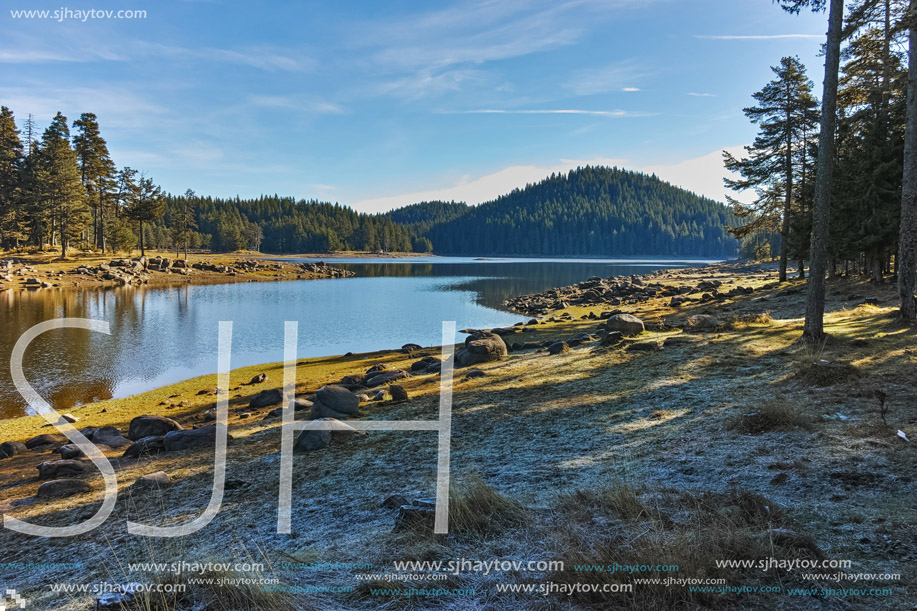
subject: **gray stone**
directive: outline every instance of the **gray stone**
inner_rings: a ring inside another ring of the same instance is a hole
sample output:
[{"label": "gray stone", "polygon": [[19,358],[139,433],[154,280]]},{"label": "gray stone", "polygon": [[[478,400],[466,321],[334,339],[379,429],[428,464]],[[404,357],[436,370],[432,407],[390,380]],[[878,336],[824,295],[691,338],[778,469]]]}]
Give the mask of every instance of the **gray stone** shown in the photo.
[{"label": "gray stone", "polygon": [[556,342],[550,345],[548,349],[549,354],[553,355],[557,355],[570,350],[569,346],[566,342],[560,341],[562,342]]},{"label": "gray stone", "polygon": [[131,446],[127,448],[123,455],[126,458],[138,458],[144,455],[148,455],[157,454],[161,452],[165,449],[163,436],[148,436],[135,441]]},{"label": "gray stone", "polygon": [[73,479],[58,479],[43,483],[38,489],[36,496],[39,498],[55,498],[72,496],[78,494],[89,492],[91,488],[89,484],[83,480]]},{"label": "gray stone", "polygon": [[304,451],[314,451],[322,449],[331,444],[332,435],[330,430],[302,430],[297,438],[294,449]]},{"label": "gray stone", "polygon": [[58,451],[60,454],[62,459],[72,459],[84,457],[86,455],[83,451],[78,445],[74,444],[68,444],[60,447]]},{"label": "gray stone", "polygon": [[645,341],[641,342],[636,342],[632,343],[627,346],[627,350],[632,351],[657,351],[661,349],[660,343],[656,341]]},{"label": "gray stone", "polygon": [[150,437],[161,437],[174,430],[182,430],[183,427],[177,422],[173,420],[162,416],[154,415],[143,415],[133,419],[130,423],[127,438],[132,441],[136,441],[143,438]]},{"label": "gray stone", "polygon": [[83,461],[69,459],[67,460],[59,460],[43,462],[37,465],[39,473],[39,478],[43,479],[64,477],[82,474],[85,468]]},{"label": "gray stone", "polygon": [[260,373],[252,378],[248,383],[248,385],[253,385],[262,383],[266,381],[269,377],[264,373]]},{"label": "gray stone", "polygon": [[406,372],[399,370],[382,372],[367,378],[364,381],[364,385],[369,388],[381,386],[408,377]]},{"label": "gray stone", "polygon": [[318,390],[316,394],[316,402],[322,404],[328,408],[340,413],[354,415],[358,413],[360,402],[356,395],[342,386],[334,385],[327,385]]},{"label": "gray stone", "polygon": [[282,391],[279,389],[269,389],[262,391],[253,397],[249,405],[250,408],[258,408],[281,403],[283,399]]},{"label": "gray stone", "polygon": [[455,365],[461,367],[498,360],[508,354],[506,343],[499,335],[492,333],[479,331],[473,333],[466,338],[464,347],[458,350],[455,355]]},{"label": "gray stone", "polygon": [[[164,440],[164,449],[167,451],[179,451],[204,447],[213,447],[216,439],[216,425],[210,425],[190,430],[172,431],[165,435]],[[231,436],[227,435],[228,439],[231,440]]]},{"label": "gray stone", "polygon": [[607,319],[603,327],[608,331],[617,331],[621,333],[625,336],[633,336],[644,332],[645,326],[642,320],[637,317],[630,314],[620,313]]},{"label": "gray stone", "polygon": [[687,330],[703,331],[714,330],[720,327],[721,324],[719,320],[713,316],[704,314],[689,316],[686,322],[687,326]]},{"label": "gray stone", "polygon": [[92,441],[97,444],[103,444],[112,447],[121,447],[128,446],[133,442],[121,435],[119,430],[112,426],[100,427],[95,431],[92,437]]},{"label": "gray stone", "polygon": [[43,446],[62,443],[61,444],[69,442],[68,438],[62,435],[54,434],[41,434],[30,439],[25,442],[26,449],[33,449]]},{"label": "gray stone", "polygon": [[332,409],[320,401],[314,401],[311,409],[310,418],[314,420],[330,418],[334,418],[343,420],[351,416],[351,415]]},{"label": "gray stone", "polygon": [[156,472],[144,475],[139,478],[132,484],[131,489],[134,490],[157,490],[168,487],[170,485],[171,481],[168,475],[162,471]]},{"label": "gray stone", "polygon": [[391,395],[393,401],[406,401],[410,398],[407,392],[401,385],[391,385],[388,389]]},{"label": "gray stone", "polygon": [[0,443],[0,459],[7,458],[24,453],[28,449],[24,443],[12,441]]}]

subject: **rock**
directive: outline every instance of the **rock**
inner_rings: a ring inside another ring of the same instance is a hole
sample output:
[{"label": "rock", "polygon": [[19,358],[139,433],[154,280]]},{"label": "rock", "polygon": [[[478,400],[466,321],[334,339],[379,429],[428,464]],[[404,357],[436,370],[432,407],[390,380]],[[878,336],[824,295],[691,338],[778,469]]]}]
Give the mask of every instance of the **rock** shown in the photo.
[{"label": "rock", "polygon": [[717,329],[721,324],[719,320],[713,316],[704,314],[692,315],[686,319],[687,329],[700,331]]},{"label": "rock", "polygon": [[248,385],[254,385],[262,383],[266,381],[269,377],[264,373],[260,373],[252,378],[248,383]]},{"label": "rock", "polygon": [[25,443],[11,441],[0,443],[0,459],[7,458],[24,453],[28,449]]},{"label": "rock", "polygon": [[355,374],[353,375],[344,376],[341,381],[341,385],[345,387],[352,387],[361,386],[364,378],[364,376]]},{"label": "rock", "polygon": [[364,381],[364,386],[371,388],[387,384],[408,377],[406,372],[399,370],[376,373],[371,377],[367,377]]},{"label": "rock", "polygon": [[406,497],[402,495],[392,495],[383,500],[383,501],[380,505],[381,508],[388,509],[394,509],[398,508],[403,505],[409,505],[410,501]]},{"label": "rock", "polygon": [[394,371],[396,369],[393,365],[386,363],[379,363],[374,365],[366,371],[366,376],[370,377],[374,374],[390,371]]},{"label": "rock", "polygon": [[375,393],[375,394],[372,399],[372,401],[376,401],[376,402],[384,400],[387,393],[387,390],[383,389]]},{"label": "rock", "polygon": [[249,406],[251,408],[258,408],[281,403],[283,399],[282,391],[279,389],[268,389],[260,392],[251,399]]},{"label": "rock", "polygon": [[415,372],[419,371],[423,371],[429,368],[430,365],[441,362],[439,358],[430,356],[428,356],[414,362],[411,366],[411,371]]},{"label": "rock", "polygon": [[100,427],[95,431],[92,437],[92,441],[97,444],[107,445],[110,447],[121,447],[131,445],[132,441],[120,435],[120,431],[116,428],[112,426]]},{"label": "rock", "polygon": [[61,443],[68,443],[69,439],[63,435],[53,434],[42,434],[25,441],[25,447],[29,450],[44,446]]},{"label": "rock", "polygon": [[307,410],[311,410],[313,406],[313,402],[305,399],[295,398],[292,403],[294,408],[294,412],[304,411]]},{"label": "rock", "polygon": [[[297,438],[294,446],[294,450],[309,451],[314,451],[322,449],[330,445],[331,441],[332,435],[330,430],[302,430]],[[319,420],[327,420],[325,417]]]},{"label": "rock", "polygon": [[156,472],[144,475],[139,478],[132,484],[131,489],[134,490],[157,490],[165,488],[169,486],[171,481],[168,475],[162,471]]},{"label": "rock", "polygon": [[78,494],[89,492],[91,488],[88,483],[82,480],[74,479],[58,479],[43,483],[38,489],[36,496],[39,498],[55,498],[72,496]]},{"label": "rock", "polygon": [[457,351],[455,355],[455,365],[461,367],[468,366],[498,360],[508,354],[507,346],[503,339],[497,334],[482,331],[473,333],[465,340],[465,346]]},{"label": "rock", "polygon": [[79,421],[79,418],[76,417],[71,414],[67,413],[62,415],[61,418],[67,422],[71,423],[75,423]]},{"label": "rock", "polygon": [[674,347],[682,345],[686,345],[692,343],[690,339],[679,335],[666,338],[662,345],[665,347]]},{"label": "rock", "polygon": [[310,418],[314,420],[333,418],[344,420],[350,417],[352,414],[340,412],[329,407],[320,401],[315,401],[311,409]]},{"label": "rock", "polygon": [[161,452],[165,449],[163,436],[148,436],[135,441],[131,446],[127,448],[123,455],[126,458],[138,458],[144,455],[148,455],[157,454]]},{"label": "rock", "polygon": [[139,583],[129,583],[117,586],[117,591],[107,592],[100,595],[96,600],[95,608],[97,611],[105,609],[120,610],[132,607],[136,599],[136,592],[143,592],[144,585]]},{"label": "rock", "polygon": [[550,345],[548,349],[549,354],[554,355],[560,354],[571,350],[567,342],[561,341],[560,342],[556,342]]},{"label": "rock", "polygon": [[414,343],[409,343],[402,346],[401,351],[406,354],[410,354],[414,352],[422,349],[422,346]]},{"label": "rock", "polygon": [[602,346],[614,346],[620,344],[624,339],[624,335],[619,331],[607,331],[601,341]]},{"label": "rock", "polygon": [[142,415],[133,419],[130,423],[127,438],[133,441],[148,437],[161,437],[174,430],[182,430],[183,428],[179,423],[173,420],[162,416],[154,415]]},{"label": "rock", "polygon": [[656,341],[645,341],[641,342],[637,342],[631,343],[627,346],[627,350],[632,351],[657,351],[661,349],[660,343]]},{"label": "rock", "polygon": [[406,391],[402,386],[392,384],[388,389],[392,397],[392,401],[407,401],[409,397],[408,393]]},{"label": "rock", "polygon": [[316,403],[320,403],[334,411],[344,414],[354,415],[358,413],[360,400],[352,392],[341,386],[337,385],[327,385],[318,390],[316,394]]},{"label": "rock", "polygon": [[58,451],[60,454],[62,459],[70,459],[81,458],[85,456],[84,452],[80,447],[75,444],[68,444],[60,447]]},{"label": "rock", "polygon": [[469,369],[465,375],[466,379],[473,379],[477,378],[486,377],[487,375],[485,372],[479,369]]},{"label": "rock", "polygon": [[608,318],[604,324],[604,328],[609,332],[614,331],[620,332],[624,337],[637,335],[645,331],[645,326],[642,320],[637,317],[630,314],[622,313]]},{"label": "rock", "polygon": [[43,479],[72,476],[83,473],[85,467],[83,461],[68,459],[70,460],[59,460],[43,462],[38,464],[39,478]]},{"label": "rock", "polygon": [[[172,431],[165,435],[164,440],[164,449],[167,451],[179,451],[204,447],[211,447],[215,444],[216,436],[216,425],[208,425],[196,429],[188,430],[180,430]],[[233,438],[228,436],[230,440]]]}]

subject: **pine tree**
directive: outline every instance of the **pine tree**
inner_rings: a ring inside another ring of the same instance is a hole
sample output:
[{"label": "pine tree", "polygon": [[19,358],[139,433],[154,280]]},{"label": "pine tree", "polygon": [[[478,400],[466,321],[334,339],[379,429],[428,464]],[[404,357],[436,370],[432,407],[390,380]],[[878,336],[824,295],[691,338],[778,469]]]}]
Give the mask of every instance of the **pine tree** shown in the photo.
[{"label": "pine tree", "polygon": [[915,278],[917,267],[917,0],[911,0],[907,16],[909,43],[906,128],[904,156],[904,168],[901,207],[900,247],[897,264],[898,272],[898,289],[900,301],[899,315],[902,320],[912,324],[915,320]]},{"label": "pine tree", "polygon": [[19,137],[19,131],[16,127],[13,113],[5,105],[0,110],[0,247],[18,248],[19,242],[26,234],[25,216],[22,209],[23,200],[21,189],[21,183],[23,167],[23,147]]},{"label": "pine tree", "polygon": [[44,133],[39,150],[39,161],[40,169],[37,182],[41,205],[49,212],[52,225],[51,233],[52,241],[55,228],[60,241],[62,258],[66,257],[70,243],[79,237],[88,225],[89,215],[85,192],[81,182],[76,152],[71,148],[67,118],[58,112]]},{"label": "pine tree", "polygon": [[184,249],[184,258],[187,262],[189,244],[195,229],[197,229],[197,224],[195,216],[196,203],[197,199],[194,190],[188,189],[182,197],[178,198],[177,202],[177,206],[172,216],[171,236],[173,245],[176,250],[176,256],[179,256],[180,250]]},{"label": "pine tree", "polygon": [[105,217],[112,207],[112,194],[115,184],[115,165],[110,157],[106,142],[101,136],[96,114],[84,113],[72,124],[79,130],[72,140],[78,157],[82,180],[92,212],[93,241],[95,246],[104,252],[106,247],[105,234]]},{"label": "pine tree", "polygon": [[801,172],[796,160],[806,155],[807,134],[814,130],[817,120],[815,110],[817,103],[811,93],[812,84],[805,74],[805,68],[796,57],[784,57],[778,66],[771,68],[777,77],[753,96],[759,105],[744,109],[746,116],[761,128],[752,146],[745,147],[748,157],[739,159],[724,151],[725,165],[730,171],[740,173],[742,179],[726,179],[727,187],[738,191],[754,189],[758,198],[749,206],[732,198],[728,198],[739,218],[753,218],[751,222],[729,230],[737,237],[743,238],[753,233],[772,230],[779,222],[781,238],[779,281],[786,281],[790,236],[791,216]]},{"label": "pine tree", "polygon": [[815,191],[815,198],[812,215],[811,259],[803,338],[811,342],[819,342],[824,339],[825,275],[827,264],[828,233],[835,158],[835,139],[838,85],[844,10],[844,0],[777,0],[786,11],[798,13],[802,8],[808,7],[817,12],[828,8],[828,31],[825,49],[825,77],[823,83],[822,103]]},{"label": "pine tree", "polygon": [[141,256],[145,256],[144,223],[153,223],[163,215],[165,201],[159,186],[155,185],[151,178],[141,176],[138,182],[137,180],[135,195],[125,208],[125,216],[139,223],[139,245],[141,252]]}]

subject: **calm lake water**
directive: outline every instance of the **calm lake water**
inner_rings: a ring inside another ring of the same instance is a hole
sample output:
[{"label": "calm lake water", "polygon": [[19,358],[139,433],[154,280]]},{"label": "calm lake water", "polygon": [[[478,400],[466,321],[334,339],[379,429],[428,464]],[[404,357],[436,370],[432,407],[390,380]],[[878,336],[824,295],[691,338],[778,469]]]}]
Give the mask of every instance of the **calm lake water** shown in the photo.
[{"label": "calm lake water", "polygon": [[501,309],[501,302],[511,297],[584,281],[587,277],[638,274],[657,269],[694,266],[707,261],[417,258],[413,259],[327,259],[328,263],[353,270],[358,277],[343,279],[247,283],[166,288],[130,287],[76,291],[49,290],[0,292],[0,419],[31,413],[12,385],[8,364],[14,343],[30,326],[56,317],[81,317],[109,321],[111,336],[79,330],[54,330],[34,340],[26,354],[25,370],[30,383],[59,410],[96,400],[127,396],[216,370],[217,329],[219,320],[234,320],[232,368],[283,360],[283,321],[298,320],[300,358],[396,348],[410,341],[426,346],[440,344],[442,320],[455,320],[459,328],[509,325],[525,318]]}]

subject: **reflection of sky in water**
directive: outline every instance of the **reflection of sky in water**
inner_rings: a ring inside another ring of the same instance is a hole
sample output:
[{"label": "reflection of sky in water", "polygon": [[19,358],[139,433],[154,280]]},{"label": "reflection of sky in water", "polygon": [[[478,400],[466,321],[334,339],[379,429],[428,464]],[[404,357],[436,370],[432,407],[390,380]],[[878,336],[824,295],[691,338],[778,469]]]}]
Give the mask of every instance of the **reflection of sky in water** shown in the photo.
[{"label": "reflection of sky in water", "polygon": [[[593,275],[607,276],[640,273],[653,268],[679,266],[671,262],[653,263],[562,260],[532,262],[437,258],[420,260],[354,260],[346,265],[360,277],[348,279],[231,284],[169,288],[124,288],[111,290],[0,292],[0,318],[5,332],[0,337],[0,359],[7,363],[15,340],[33,324],[56,317],[81,317],[107,320],[111,326],[111,337],[80,330],[56,330],[37,338],[26,354],[26,373],[31,383],[57,406],[64,408],[96,399],[133,394],[216,370],[217,322],[234,321],[232,368],[282,360],[284,320],[298,320],[300,357],[307,357],[396,348],[408,342],[431,346],[440,343],[442,320],[455,320],[459,328],[510,325],[521,317],[498,309],[502,301],[516,295],[579,282]],[[8,369],[0,367],[0,417],[22,414],[23,400],[13,389]]]}]

